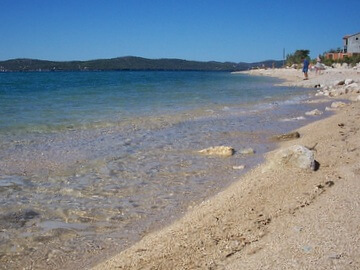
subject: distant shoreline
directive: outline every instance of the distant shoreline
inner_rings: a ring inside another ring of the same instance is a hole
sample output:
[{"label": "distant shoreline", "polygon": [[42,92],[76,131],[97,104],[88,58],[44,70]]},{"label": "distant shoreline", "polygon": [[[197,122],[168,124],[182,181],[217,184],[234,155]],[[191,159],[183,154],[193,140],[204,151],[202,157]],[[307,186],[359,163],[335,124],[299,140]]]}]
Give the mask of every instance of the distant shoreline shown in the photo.
[{"label": "distant shoreline", "polygon": [[228,73],[232,71],[224,70],[183,70],[153,69],[133,69],[135,70],[129,69],[116,69],[112,70],[26,70],[6,71],[0,71],[0,73],[51,73],[72,72],[122,72],[211,72]]},{"label": "distant shoreline", "polygon": [[228,72],[246,70],[255,67],[262,66],[269,67],[273,65],[279,68],[282,64],[282,61],[274,60],[269,60],[253,63],[248,63],[242,62],[238,63],[232,62],[226,62],[208,61],[204,62],[179,59],[149,59],[140,57],[128,56],[109,59],[102,59],[83,61],[53,61],[33,59],[13,59],[4,61],[0,61],[0,72],[23,71],[28,71],[39,72],[44,70],[47,71],[116,71],[120,70],[131,71],[197,71],[223,71]]}]

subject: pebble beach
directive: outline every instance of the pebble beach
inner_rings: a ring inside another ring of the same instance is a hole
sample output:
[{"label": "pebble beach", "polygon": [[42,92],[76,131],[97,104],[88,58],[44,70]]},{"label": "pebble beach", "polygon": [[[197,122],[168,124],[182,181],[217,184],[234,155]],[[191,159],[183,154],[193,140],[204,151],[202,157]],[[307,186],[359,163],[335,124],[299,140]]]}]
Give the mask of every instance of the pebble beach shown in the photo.
[{"label": "pebble beach", "polygon": [[[111,258],[94,265],[93,269],[338,269],[360,269],[360,236],[360,216],[358,211],[360,204],[360,165],[358,161],[360,154],[360,70],[351,68],[340,67],[327,69],[318,74],[309,72],[309,80],[304,80],[301,70],[287,69],[252,70],[244,73],[255,76],[269,76],[284,79],[283,85],[313,88],[313,95],[320,98],[303,101],[318,104],[325,102],[330,104],[325,110],[333,112],[332,116],[315,122],[295,130],[299,136],[279,136],[278,148],[266,154],[266,159],[263,163],[251,170],[227,188],[209,199],[189,208],[183,217],[165,228],[147,234],[137,243]],[[307,113],[305,117],[319,117],[324,111],[316,109]]]}]

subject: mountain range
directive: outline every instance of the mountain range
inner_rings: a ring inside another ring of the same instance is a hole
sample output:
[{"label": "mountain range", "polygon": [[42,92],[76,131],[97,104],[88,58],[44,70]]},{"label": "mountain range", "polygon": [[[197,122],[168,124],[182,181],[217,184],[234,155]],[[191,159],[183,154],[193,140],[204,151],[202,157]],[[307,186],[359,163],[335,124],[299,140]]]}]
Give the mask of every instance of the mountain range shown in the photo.
[{"label": "mountain range", "polygon": [[141,70],[172,71],[239,71],[259,67],[281,67],[284,62],[277,60],[270,60],[253,63],[248,63],[242,62],[238,63],[232,62],[222,62],[210,61],[206,62],[164,58],[165,59],[150,59],[132,56],[125,56],[127,57],[122,57],[107,59],[102,59],[83,61],[53,61],[23,58],[0,61],[0,72],[27,71],[89,71],[132,70],[132,71]]}]

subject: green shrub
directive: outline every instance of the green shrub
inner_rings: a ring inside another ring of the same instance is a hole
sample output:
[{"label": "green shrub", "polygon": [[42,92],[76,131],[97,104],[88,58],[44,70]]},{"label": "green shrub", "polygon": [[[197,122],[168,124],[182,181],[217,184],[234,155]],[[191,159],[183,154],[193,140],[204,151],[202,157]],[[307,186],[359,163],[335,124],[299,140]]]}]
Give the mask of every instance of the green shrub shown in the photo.
[{"label": "green shrub", "polygon": [[286,58],[286,65],[290,66],[294,64],[301,64],[303,59],[307,58],[308,59],[309,59],[309,55],[310,51],[308,50],[296,50],[294,54],[288,54]]}]

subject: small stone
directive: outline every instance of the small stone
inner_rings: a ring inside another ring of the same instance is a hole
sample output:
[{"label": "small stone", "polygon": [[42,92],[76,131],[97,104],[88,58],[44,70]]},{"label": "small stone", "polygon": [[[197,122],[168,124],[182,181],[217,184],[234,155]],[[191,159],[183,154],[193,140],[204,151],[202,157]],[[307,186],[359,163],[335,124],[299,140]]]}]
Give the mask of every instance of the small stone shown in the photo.
[{"label": "small stone", "polygon": [[320,115],[324,113],[323,112],[317,109],[310,111],[305,113],[305,115],[312,116]]},{"label": "small stone", "polygon": [[329,259],[339,259],[343,256],[340,254],[336,254],[334,253],[329,255]]},{"label": "small stone", "polygon": [[216,147],[211,147],[206,149],[200,150],[199,153],[207,155],[224,156],[231,156],[233,155],[235,151],[232,147],[224,146],[214,146]]},{"label": "small stone", "polygon": [[331,108],[340,108],[346,106],[346,103],[340,101],[338,102],[334,102],[331,104]]},{"label": "small stone", "polygon": [[344,85],[349,85],[355,82],[354,81],[353,79],[346,79],[344,83],[346,84]]},{"label": "small stone", "polygon": [[240,153],[245,155],[254,154],[255,152],[255,150],[251,148],[248,148],[241,150]]},{"label": "small stone", "polygon": [[292,132],[288,133],[279,135],[272,137],[276,140],[289,140],[299,138],[300,136],[299,132]]},{"label": "small stone", "polygon": [[334,86],[338,86],[343,85],[345,84],[345,80],[338,80],[340,81],[335,81],[334,84]]}]

